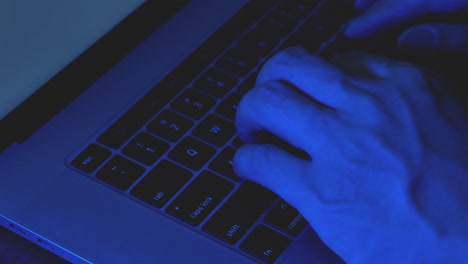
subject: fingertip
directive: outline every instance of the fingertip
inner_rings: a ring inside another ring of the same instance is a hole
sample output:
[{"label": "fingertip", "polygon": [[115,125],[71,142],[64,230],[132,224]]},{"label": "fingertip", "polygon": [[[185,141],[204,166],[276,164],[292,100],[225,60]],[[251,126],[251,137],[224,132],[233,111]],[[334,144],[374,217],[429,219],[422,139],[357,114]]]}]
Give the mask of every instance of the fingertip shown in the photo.
[{"label": "fingertip", "polygon": [[271,160],[271,156],[274,155],[274,149],[268,147],[268,145],[247,144],[239,148],[235,153],[232,161],[233,163],[233,169],[236,174],[237,175],[242,178],[258,182],[258,178],[261,176],[263,171],[269,171],[266,167],[269,162],[268,159]]},{"label": "fingertip", "polygon": [[438,36],[432,29],[426,26],[417,26],[411,28],[407,30],[401,34],[398,40],[398,46],[403,52],[410,53],[416,52],[417,53],[425,53],[430,54],[435,51],[437,44],[437,40]]},{"label": "fingertip", "polygon": [[347,24],[343,34],[348,38],[351,39],[361,39],[365,38],[366,34],[362,30],[360,26],[359,25],[359,18],[357,18],[352,20]]},{"label": "fingertip", "polygon": [[232,162],[233,169],[236,175],[242,178],[248,178],[249,174],[244,172],[248,171],[247,170],[248,163],[246,157],[248,155],[247,150],[248,152],[248,145],[245,145],[236,150]]},{"label": "fingertip", "polygon": [[424,24],[415,26],[408,29],[402,33],[398,41],[398,45],[401,50],[409,55],[416,56],[428,56],[437,57],[450,55],[451,56],[462,56],[468,54],[468,25],[458,24],[447,24],[431,23],[429,24]]}]

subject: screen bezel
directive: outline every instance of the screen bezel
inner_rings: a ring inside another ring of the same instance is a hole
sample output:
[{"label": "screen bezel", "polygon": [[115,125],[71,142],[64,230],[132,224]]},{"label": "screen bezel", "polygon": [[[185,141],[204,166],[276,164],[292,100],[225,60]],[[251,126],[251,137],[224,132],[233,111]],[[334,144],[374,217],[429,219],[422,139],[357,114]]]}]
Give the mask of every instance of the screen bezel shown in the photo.
[{"label": "screen bezel", "polygon": [[107,33],[94,44],[64,68],[0,121],[0,152],[6,148],[14,142],[20,143],[24,141],[89,87],[93,83],[160,26],[190,0],[170,0],[156,1],[145,2]]}]

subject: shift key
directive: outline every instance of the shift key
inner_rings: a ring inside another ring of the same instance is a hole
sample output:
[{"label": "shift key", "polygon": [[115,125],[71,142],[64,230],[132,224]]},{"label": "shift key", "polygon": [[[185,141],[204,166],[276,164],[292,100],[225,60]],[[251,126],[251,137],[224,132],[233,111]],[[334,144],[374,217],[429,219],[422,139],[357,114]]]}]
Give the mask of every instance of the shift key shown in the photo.
[{"label": "shift key", "polygon": [[228,243],[235,244],[257,220],[271,205],[276,199],[276,194],[261,186],[252,182],[246,181],[233,195],[206,223],[203,228],[204,231],[211,234]]}]

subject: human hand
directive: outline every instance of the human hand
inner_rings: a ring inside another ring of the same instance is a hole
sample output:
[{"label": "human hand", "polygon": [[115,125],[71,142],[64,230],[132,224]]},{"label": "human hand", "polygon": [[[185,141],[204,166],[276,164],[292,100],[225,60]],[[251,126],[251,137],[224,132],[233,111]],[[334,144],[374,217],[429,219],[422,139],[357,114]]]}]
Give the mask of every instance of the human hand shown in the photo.
[{"label": "human hand", "polygon": [[[468,81],[465,67],[468,56],[468,25],[462,24],[452,24],[458,20],[452,18],[452,14],[448,19],[452,23],[430,23],[420,24],[409,28],[401,34],[398,40],[399,53],[407,60],[423,64],[442,74],[454,84],[452,88],[459,98],[466,98],[465,88]],[[349,23],[344,34],[351,38],[364,38],[398,25],[408,22],[428,13],[439,14],[451,13],[468,9],[468,0],[447,0],[443,1],[437,0],[357,0],[355,3],[356,9],[363,11],[362,15],[357,17]]]},{"label": "human hand", "polygon": [[358,39],[367,37],[381,31],[383,31],[393,26],[408,22],[429,13],[438,14],[450,13],[462,10],[468,8],[468,0],[403,0],[356,0],[355,5],[356,9],[365,12],[361,15],[350,22],[345,32],[348,37]]},{"label": "human hand", "polygon": [[[292,48],[275,55],[267,62],[259,74],[256,87],[244,96],[238,107],[236,125],[241,139],[247,143],[236,152],[233,162],[235,172],[242,177],[260,183],[280,195],[303,214],[325,243],[348,263],[467,263],[468,227],[468,192],[468,139],[466,135],[468,120],[459,106],[455,104],[439,80],[415,66],[364,53],[350,53],[339,56],[331,64],[309,54],[302,49]],[[312,160],[301,159],[272,144],[260,144],[263,131],[268,131],[311,156]]]}]

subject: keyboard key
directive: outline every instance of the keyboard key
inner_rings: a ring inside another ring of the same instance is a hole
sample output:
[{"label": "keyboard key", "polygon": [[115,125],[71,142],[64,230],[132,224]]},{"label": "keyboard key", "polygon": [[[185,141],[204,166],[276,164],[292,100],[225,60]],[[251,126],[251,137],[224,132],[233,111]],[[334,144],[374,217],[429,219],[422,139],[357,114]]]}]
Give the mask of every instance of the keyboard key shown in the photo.
[{"label": "keyboard key", "polygon": [[247,53],[236,48],[232,48],[223,55],[216,63],[217,66],[239,77],[243,77],[252,69],[259,63],[258,59],[251,55]]},{"label": "keyboard key", "polygon": [[231,93],[216,109],[216,113],[232,121],[236,120],[235,119],[236,113],[238,106],[239,103],[242,97],[243,96],[237,93]]},{"label": "keyboard key", "polygon": [[263,225],[259,225],[253,230],[241,244],[240,247],[242,250],[246,251],[251,254],[268,263],[273,263],[289,245],[291,241],[289,238]]},{"label": "keyboard key", "polygon": [[218,98],[222,97],[229,91],[234,87],[237,82],[236,78],[215,68],[210,68],[197,79],[194,84],[195,88],[206,92]]},{"label": "keyboard key", "polygon": [[298,211],[283,200],[280,200],[274,207],[267,215],[264,220],[265,222],[270,224],[276,227],[286,233],[292,236],[298,235],[301,230],[307,225],[307,221]]},{"label": "keyboard key", "polygon": [[171,142],[175,142],[181,138],[193,125],[192,121],[174,112],[169,110],[165,110],[154,119],[147,127],[147,129],[149,132],[161,137]]},{"label": "keyboard key", "polygon": [[239,136],[236,136],[233,140],[231,144],[236,148],[238,148],[242,146],[243,145],[245,144],[242,141]]},{"label": "keyboard key", "polygon": [[194,170],[199,170],[206,163],[207,163],[216,152],[216,149],[194,138],[190,137],[186,137],[168,154],[169,158],[174,161],[180,164],[188,167]]},{"label": "keyboard key", "polygon": [[284,0],[280,3],[279,8],[281,10],[298,17],[303,18],[313,11],[317,4],[321,0],[314,0],[310,1],[304,0]]},{"label": "keyboard key", "polygon": [[310,38],[324,42],[331,38],[338,29],[340,24],[336,24],[332,22],[326,21],[332,18],[325,18],[322,16],[314,15],[303,24],[300,30],[302,36],[307,36]]},{"label": "keyboard key", "polygon": [[227,147],[210,163],[209,168],[210,169],[219,174],[225,177],[234,181],[240,181],[241,179],[234,173],[232,165],[232,161],[236,150],[231,147]]},{"label": "keyboard key", "polygon": [[166,212],[194,226],[200,224],[205,218],[229,193],[233,187],[232,183],[208,171],[204,171],[166,208]]},{"label": "keyboard key", "polygon": [[232,195],[228,200],[208,221],[204,226],[203,230],[230,244],[233,244],[237,242],[275,200],[277,196],[272,192],[257,184],[247,181]]},{"label": "keyboard key", "polygon": [[257,29],[255,29],[246,34],[237,44],[238,47],[244,50],[252,53],[259,57],[263,57],[270,53],[274,49],[278,43],[278,39],[270,34]]},{"label": "keyboard key", "polygon": [[97,178],[121,190],[125,190],[129,188],[145,171],[143,167],[119,155],[115,156],[99,170],[96,174]]},{"label": "keyboard key", "polygon": [[256,79],[258,74],[258,72],[253,72],[238,86],[237,90],[242,94],[244,94],[253,89],[256,83]]},{"label": "keyboard key", "polygon": [[108,150],[96,144],[91,144],[76,157],[71,163],[71,165],[80,170],[87,173],[91,173],[95,170],[106,160],[111,156],[111,152]]},{"label": "keyboard key", "polygon": [[281,49],[286,49],[286,48],[299,46],[306,49],[311,53],[316,53],[321,47],[324,42],[318,38],[310,35],[306,33],[295,33],[287,39],[281,46]]},{"label": "keyboard key", "polygon": [[323,21],[327,21],[324,19],[330,18],[328,20],[329,22],[332,18],[333,24],[337,25],[341,25],[355,13],[352,1],[342,0],[336,0],[332,1],[328,1],[320,8],[318,12],[323,19]]},{"label": "keyboard key", "polygon": [[231,93],[216,109],[216,113],[220,114],[226,118],[231,120],[234,121],[238,105],[242,96],[241,95],[236,93]]},{"label": "keyboard key", "polygon": [[129,110],[124,114],[101,135],[97,139],[100,143],[110,148],[117,149],[125,143],[130,138],[149,120],[164,106],[180,91],[182,85],[186,82],[185,77],[176,79],[170,78],[168,77],[160,83]]},{"label": "keyboard key", "polygon": [[152,170],[132,189],[131,194],[136,197],[158,208],[160,208],[166,204],[192,176],[191,172],[173,163],[166,160],[163,160]]},{"label": "keyboard key", "polygon": [[176,111],[194,119],[199,119],[205,115],[215,104],[216,100],[193,89],[189,89],[183,93],[172,103],[171,107]]},{"label": "keyboard key", "polygon": [[222,146],[227,143],[231,137],[236,133],[234,124],[215,115],[211,114],[204,119],[192,132],[195,136],[207,142],[217,146]]},{"label": "keyboard key", "polygon": [[284,37],[292,31],[296,27],[298,23],[297,19],[294,18],[285,12],[279,10],[275,10],[264,18],[259,24],[258,27],[262,30],[272,33],[279,37]]},{"label": "keyboard key", "polygon": [[137,161],[149,166],[155,162],[169,149],[170,145],[164,141],[156,138],[146,133],[140,133],[133,139],[123,148],[122,153],[127,156]]}]

